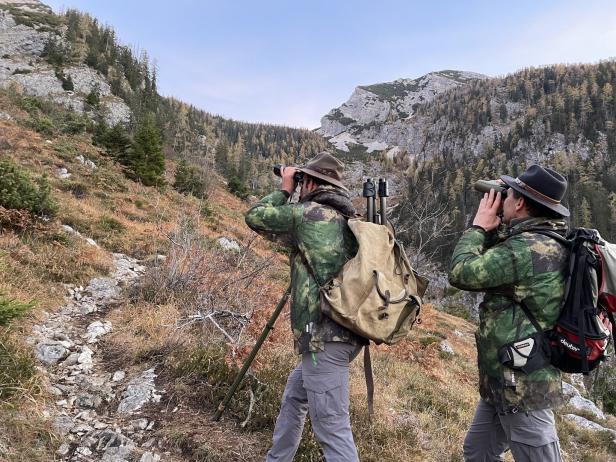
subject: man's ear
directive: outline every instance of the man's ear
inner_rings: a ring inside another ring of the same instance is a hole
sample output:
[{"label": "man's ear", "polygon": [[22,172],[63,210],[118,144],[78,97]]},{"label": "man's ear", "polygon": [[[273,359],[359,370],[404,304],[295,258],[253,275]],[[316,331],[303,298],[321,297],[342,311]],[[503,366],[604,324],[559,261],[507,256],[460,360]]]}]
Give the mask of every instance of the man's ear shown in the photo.
[{"label": "man's ear", "polygon": [[520,211],[526,208],[526,201],[525,196],[521,195],[517,200],[516,198],[515,209],[516,211]]}]

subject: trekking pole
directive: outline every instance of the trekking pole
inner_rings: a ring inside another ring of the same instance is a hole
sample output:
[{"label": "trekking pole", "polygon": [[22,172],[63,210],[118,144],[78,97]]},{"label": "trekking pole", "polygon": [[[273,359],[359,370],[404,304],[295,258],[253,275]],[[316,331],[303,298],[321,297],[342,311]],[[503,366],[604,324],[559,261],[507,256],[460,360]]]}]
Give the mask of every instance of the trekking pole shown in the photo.
[{"label": "trekking pole", "polygon": [[388,184],[387,179],[380,178],[378,184],[379,205],[380,205],[379,209],[380,217],[380,224],[387,225],[386,212],[386,207],[387,197],[389,197]]},{"label": "trekking pole", "polygon": [[287,301],[291,290],[291,286],[289,286],[269,319],[264,329],[252,350],[238,373],[225,398],[221,401],[213,418],[214,421],[219,421],[220,418],[237,389],[259,350],[269,333],[273,328],[276,321]]},{"label": "trekking pole", "polygon": [[363,195],[367,200],[367,208],[366,221],[376,223],[375,205],[376,187],[374,183],[371,178],[367,178],[363,185]]}]

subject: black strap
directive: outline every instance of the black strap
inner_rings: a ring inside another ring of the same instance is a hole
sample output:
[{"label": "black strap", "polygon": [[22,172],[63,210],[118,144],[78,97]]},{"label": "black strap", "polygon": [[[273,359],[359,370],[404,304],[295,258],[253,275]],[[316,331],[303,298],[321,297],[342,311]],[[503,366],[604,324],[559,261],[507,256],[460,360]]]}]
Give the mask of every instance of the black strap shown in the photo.
[{"label": "black strap", "polygon": [[524,312],[527,317],[533,325],[535,328],[537,332],[543,332],[543,330],[541,326],[538,322],[536,318],[528,308],[524,302],[520,300],[520,306]]},{"label": "black strap", "polygon": [[364,373],[366,382],[367,392],[367,404],[368,408],[369,420],[371,421],[374,414],[374,382],[369,345],[369,344],[364,346]]},{"label": "black strap", "polygon": [[612,335],[614,342],[614,348],[616,352],[616,324],[614,316],[614,314],[610,311],[608,309],[607,314],[608,318],[612,325]]}]

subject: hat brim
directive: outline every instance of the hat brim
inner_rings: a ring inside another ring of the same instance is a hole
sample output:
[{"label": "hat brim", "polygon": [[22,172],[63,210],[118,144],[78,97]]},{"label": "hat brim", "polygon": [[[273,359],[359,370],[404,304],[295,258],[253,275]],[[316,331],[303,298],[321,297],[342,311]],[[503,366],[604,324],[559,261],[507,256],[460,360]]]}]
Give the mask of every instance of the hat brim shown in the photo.
[{"label": "hat brim", "polygon": [[348,191],[348,189],[339,181],[323,174],[311,169],[302,167],[297,169],[312,176],[318,178],[338,187],[344,189],[342,190]]},{"label": "hat brim", "polygon": [[515,178],[503,174],[500,178],[505,184],[523,195],[536,202],[556,212],[565,217],[569,217],[570,213],[568,209],[561,204],[554,204],[532,195],[522,188],[517,184]]}]

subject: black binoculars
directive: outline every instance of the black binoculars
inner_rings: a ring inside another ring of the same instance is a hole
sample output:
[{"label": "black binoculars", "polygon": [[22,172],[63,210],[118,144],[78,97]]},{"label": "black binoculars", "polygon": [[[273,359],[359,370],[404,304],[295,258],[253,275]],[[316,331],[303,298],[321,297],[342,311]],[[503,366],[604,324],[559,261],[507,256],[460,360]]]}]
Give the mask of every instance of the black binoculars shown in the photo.
[{"label": "black binoculars", "polygon": [[474,185],[474,189],[482,193],[488,193],[492,188],[497,192],[501,192],[501,198],[504,199],[507,195],[507,191],[509,188],[509,186],[505,184],[495,180],[477,180]]},{"label": "black binoculars", "polygon": [[[287,166],[285,166],[281,164],[277,164],[273,165],[273,171],[276,176],[282,177],[282,169]],[[303,180],[304,176],[304,172],[298,171],[296,171],[293,178],[295,183],[298,183]]]}]

